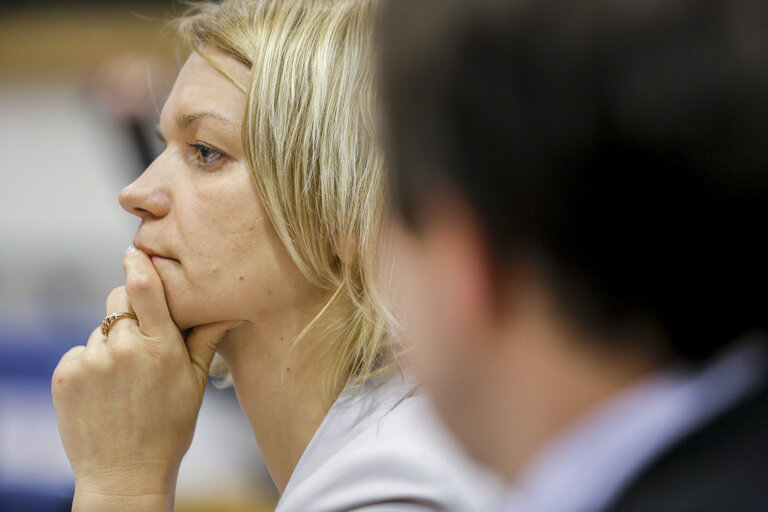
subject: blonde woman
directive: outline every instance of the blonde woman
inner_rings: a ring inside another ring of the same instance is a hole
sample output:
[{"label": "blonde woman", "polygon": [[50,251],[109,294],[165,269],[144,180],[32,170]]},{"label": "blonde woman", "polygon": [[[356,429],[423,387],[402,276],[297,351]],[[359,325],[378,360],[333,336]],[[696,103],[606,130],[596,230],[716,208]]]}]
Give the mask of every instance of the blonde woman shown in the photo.
[{"label": "blonde woman", "polygon": [[486,510],[489,495],[483,479],[463,461],[432,421],[425,401],[397,368],[377,275],[386,262],[377,260],[385,216],[383,167],[372,132],[374,97],[368,60],[376,2],[365,0],[235,0],[197,6],[180,21],[181,33],[192,49],[162,112],[159,128],[166,150],[119,196],[122,206],[142,220],[125,260],[126,284],[108,295],[105,320],[86,343],[65,353],[53,376],[52,385],[60,432],[77,481],[73,511],[171,511],[178,467],[191,441],[211,363],[226,367],[281,497],[278,511],[405,510]]}]

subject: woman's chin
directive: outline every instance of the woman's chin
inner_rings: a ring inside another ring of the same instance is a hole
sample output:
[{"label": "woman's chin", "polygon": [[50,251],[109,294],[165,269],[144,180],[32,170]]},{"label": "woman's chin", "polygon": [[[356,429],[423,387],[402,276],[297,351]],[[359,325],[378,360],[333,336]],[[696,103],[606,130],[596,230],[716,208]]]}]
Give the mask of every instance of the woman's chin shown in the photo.
[{"label": "woman's chin", "polygon": [[210,315],[206,315],[201,311],[196,311],[190,308],[181,307],[171,302],[169,306],[171,317],[178,329],[184,333],[194,327],[217,321],[216,319],[210,317]]},{"label": "woman's chin", "polygon": [[177,286],[173,286],[174,283],[164,282],[166,299],[171,317],[174,323],[180,331],[186,331],[196,326],[214,322],[218,320],[213,313],[212,303],[200,300],[200,297],[186,288],[181,289]]},{"label": "woman's chin", "polygon": [[187,292],[179,293],[176,288],[166,286],[166,298],[170,314],[174,323],[180,331],[186,331],[194,327],[224,321],[230,321],[238,317],[233,312],[217,303],[214,299],[204,300],[200,298],[208,296],[205,292],[195,293]]},{"label": "woman's chin", "polygon": [[198,311],[171,307],[170,310],[172,319],[179,330],[186,336],[186,332],[195,327],[218,322],[231,320],[221,316],[212,315],[210,311]]}]

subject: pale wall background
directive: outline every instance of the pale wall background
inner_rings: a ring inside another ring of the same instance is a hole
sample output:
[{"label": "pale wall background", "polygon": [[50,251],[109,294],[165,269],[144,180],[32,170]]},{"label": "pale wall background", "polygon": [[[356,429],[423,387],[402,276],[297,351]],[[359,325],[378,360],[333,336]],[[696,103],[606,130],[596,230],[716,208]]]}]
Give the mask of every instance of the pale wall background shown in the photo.
[{"label": "pale wall background", "polygon": [[[59,357],[72,345],[84,343],[91,330],[103,319],[106,293],[123,283],[122,256],[132,239],[138,221],[121,209],[117,201],[118,191],[139,174],[142,164],[122,125],[93,96],[90,83],[97,68],[125,53],[145,55],[155,63],[147,71],[148,83],[154,74],[155,94],[161,103],[169,85],[158,77],[174,75],[182,59],[163,20],[175,9],[170,3],[107,3],[31,4],[22,10],[8,11],[0,21],[0,487],[65,494],[71,492],[72,476],[58,437],[49,388],[50,375]],[[231,391],[210,389],[205,399],[193,445],[181,468],[176,506],[179,512],[199,510],[272,510],[275,494],[249,427]]]}]

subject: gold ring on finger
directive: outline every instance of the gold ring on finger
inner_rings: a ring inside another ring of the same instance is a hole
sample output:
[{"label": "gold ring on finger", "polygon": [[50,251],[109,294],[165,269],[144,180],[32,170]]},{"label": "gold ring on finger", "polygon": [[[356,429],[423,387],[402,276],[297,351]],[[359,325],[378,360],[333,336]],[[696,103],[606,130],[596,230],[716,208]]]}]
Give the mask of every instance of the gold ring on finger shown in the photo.
[{"label": "gold ring on finger", "polygon": [[131,318],[137,320],[136,315],[126,312],[117,312],[119,313],[114,313],[105,317],[101,325],[101,332],[104,336],[108,336],[110,330],[114,323],[123,318]]}]

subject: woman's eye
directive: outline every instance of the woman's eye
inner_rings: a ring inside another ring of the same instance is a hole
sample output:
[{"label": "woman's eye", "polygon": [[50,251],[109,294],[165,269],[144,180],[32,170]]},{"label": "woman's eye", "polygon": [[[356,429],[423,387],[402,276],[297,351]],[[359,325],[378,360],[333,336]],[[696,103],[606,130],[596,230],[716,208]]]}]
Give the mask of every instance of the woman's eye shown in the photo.
[{"label": "woman's eye", "polygon": [[188,145],[195,150],[196,154],[195,156],[198,164],[202,167],[212,166],[214,164],[224,158],[224,155],[220,152],[203,143],[195,143]]}]

